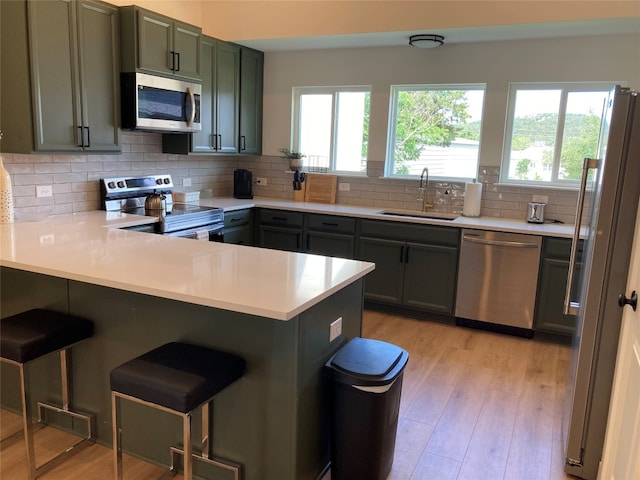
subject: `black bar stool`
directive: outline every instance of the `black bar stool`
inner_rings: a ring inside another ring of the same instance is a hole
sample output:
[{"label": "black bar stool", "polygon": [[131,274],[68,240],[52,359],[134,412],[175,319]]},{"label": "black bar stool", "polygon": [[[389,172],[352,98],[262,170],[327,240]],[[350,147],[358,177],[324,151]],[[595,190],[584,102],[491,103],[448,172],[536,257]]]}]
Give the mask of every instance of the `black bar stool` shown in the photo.
[{"label": "black bar stool", "polygon": [[[71,388],[70,349],[72,345],[93,335],[94,326],[91,321],[65,314],[43,309],[33,309],[0,320],[0,361],[19,367],[23,426],[22,430],[2,440],[3,445],[23,436],[25,440],[28,474],[29,480],[34,480],[69,455],[78,451],[83,447],[95,442],[93,423],[94,419],[93,415],[79,413],[71,410]],[[87,435],[74,445],[39,467],[36,467],[34,444],[34,431],[44,426],[43,413],[48,410],[86,422]],[[27,390],[27,372],[25,368],[29,362],[55,352],[59,352],[61,377],[62,399],[62,406],[38,402],[38,422],[35,427],[29,415],[29,394]]]},{"label": "black bar stool", "polygon": [[[212,424],[210,420],[210,407],[214,396],[222,390],[243,376],[245,369],[245,360],[235,355],[200,346],[177,342],[173,342],[164,345],[131,360],[112,370],[110,375],[112,398],[113,442],[116,479],[122,480],[123,476],[120,413],[120,400],[124,399],[151,407],[180,416],[183,421],[183,450],[176,447],[170,447],[171,462],[170,471],[175,473],[177,469],[174,459],[178,455],[183,455],[183,475],[185,480],[192,480],[193,472],[193,459],[234,472],[234,480],[240,480],[242,465],[212,456],[211,447]],[[191,418],[193,411],[202,406],[202,450],[194,453],[191,436]]]}]

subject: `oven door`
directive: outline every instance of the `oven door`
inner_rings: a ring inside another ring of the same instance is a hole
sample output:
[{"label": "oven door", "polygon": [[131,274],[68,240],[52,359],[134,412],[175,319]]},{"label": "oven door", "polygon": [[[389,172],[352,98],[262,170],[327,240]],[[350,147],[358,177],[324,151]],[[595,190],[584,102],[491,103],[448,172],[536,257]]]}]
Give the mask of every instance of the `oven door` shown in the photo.
[{"label": "oven door", "polygon": [[221,222],[220,224],[208,225],[169,232],[165,232],[165,235],[206,241],[223,242],[224,240],[224,226]]}]

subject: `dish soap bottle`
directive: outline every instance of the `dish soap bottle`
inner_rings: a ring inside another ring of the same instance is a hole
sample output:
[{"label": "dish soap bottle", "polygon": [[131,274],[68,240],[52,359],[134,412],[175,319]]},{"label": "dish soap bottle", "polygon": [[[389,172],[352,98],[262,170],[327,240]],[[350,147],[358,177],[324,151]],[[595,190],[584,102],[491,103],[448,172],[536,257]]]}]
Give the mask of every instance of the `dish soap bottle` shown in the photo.
[{"label": "dish soap bottle", "polygon": [[9,173],[4,167],[2,156],[0,154],[0,223],[13,223],[14,219],[14,215],[13,200],[11,178]]}]

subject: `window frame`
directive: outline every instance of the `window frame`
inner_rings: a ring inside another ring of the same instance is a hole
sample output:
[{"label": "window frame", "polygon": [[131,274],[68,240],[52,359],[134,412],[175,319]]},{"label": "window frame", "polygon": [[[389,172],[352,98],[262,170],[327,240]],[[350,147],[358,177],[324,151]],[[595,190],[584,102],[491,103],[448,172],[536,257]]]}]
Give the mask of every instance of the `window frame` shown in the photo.
[{"label": "window frame", "polygon": [[[503,146],[500,170],[499,183],[512,186],[525,186],[543,188],[548,187],[552,188],[573,189],[579,189],[580,179],[558,179],[562,149],[562,145],[567,112],[567,103],[570,92],[589,92],[600,91],[605,92],[605,101],[608,93],[618,82],[510,82],[507,97],[507,108],[503,141]],[[511,159],[511,150],[513,138],[514,119],[517,93],[521,90],[560,90],[560,102],[558,114],[558,123],[555,136],[551,180],[536,180],[508,178]],[[599,116],[602,117],[602,110]]]},{"label": "window frame", "polygon": [[462,182],[469,181],[477,177],[480,165],[480,152],[482,141],[482,132],[486,102],[487,83],[446,83],[444,84],[392,84],[390,88],[389,113],[387,132],[387,145],[385,157],[384,173],[384,177],[390,179],[415,179],[420,177],[420,175],[406,175],[394,173],[396,132],[398,99],[398,95],[400,91],[416,90],[478,90],[483,92],[483,99],[482,110],[480,116],[480,131],[475,175],[471,177],[458,177],[430,175],[430,180],[435,180],[451,182]]},{"label": "window frame", "polygon": [[[331,133],[329,163],[329,168],[323,173],[340,175],[345,176],[366,176],[367,172],[368,156],[369,152],[367,147],[367,157],[365,160],[365,167],[363,171],[340,170],[335,169],[336,163],[335,153],[336,151],[336,142],[338,130],[336,110],[337,104],[337,94],[348,92],[360,92],[369,94],[371,100],[372,90],[372,85],[341,85],[337,86],[300,86],[292,88],[292,150],[300,151],[300,125],[301,121],[300,114],[300,98],[303,94],[332,95],[331,116]],[[308,167],[303,157],[303,166]]]}]

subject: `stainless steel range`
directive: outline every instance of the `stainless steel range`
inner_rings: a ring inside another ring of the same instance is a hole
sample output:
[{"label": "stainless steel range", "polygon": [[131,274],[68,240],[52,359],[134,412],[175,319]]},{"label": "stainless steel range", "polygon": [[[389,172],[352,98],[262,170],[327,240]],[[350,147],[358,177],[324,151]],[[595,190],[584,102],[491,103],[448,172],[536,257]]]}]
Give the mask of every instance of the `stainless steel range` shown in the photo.
[{"label": "stainless steel range", "polygon": [[[101,209],[109,211],[117,211],[140,215],[153,216],[159,219],[156,223],[146,228],[142,227],[135,229],[166,235],[213,241],[223,241],[224,228],[224,212],[222,208],[204,207],[195,204],[177,203],[173,202],[173,183],[170,174],[140,176],[138,177],[121,177],[105,178],[100,180],[101,200]],[[156,200],[154,206],[161,205],[161,208],[149,208],[149,199]]]}]

